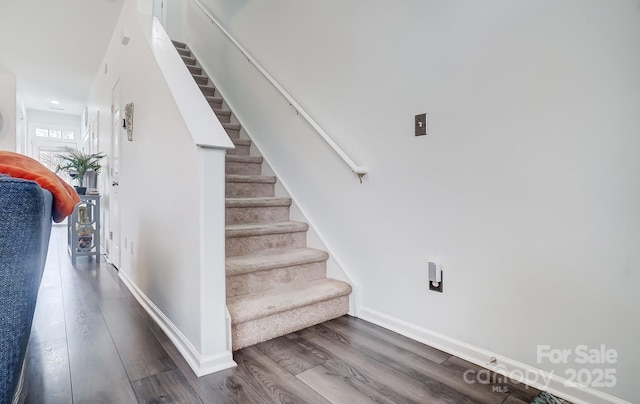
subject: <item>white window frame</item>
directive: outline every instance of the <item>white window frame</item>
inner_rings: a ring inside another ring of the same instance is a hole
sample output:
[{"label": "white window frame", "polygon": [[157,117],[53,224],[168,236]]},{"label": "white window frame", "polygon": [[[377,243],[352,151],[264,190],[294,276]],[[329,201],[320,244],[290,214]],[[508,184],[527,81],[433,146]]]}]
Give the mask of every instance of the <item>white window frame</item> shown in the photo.
[{"label": "white window frame", "polygon": [[[80,148],[81,146],[81,135],[78,128],[36,123],[28,123],[28,155],[37,160],[39,156],[37,154],[39,148],[44,147],[51,148],[69,146],[67,147]],[[74,133],[74,140],[53,138],[47,137],[38,137],[35,133],[36,129],[59,130],[66,131]]]}]

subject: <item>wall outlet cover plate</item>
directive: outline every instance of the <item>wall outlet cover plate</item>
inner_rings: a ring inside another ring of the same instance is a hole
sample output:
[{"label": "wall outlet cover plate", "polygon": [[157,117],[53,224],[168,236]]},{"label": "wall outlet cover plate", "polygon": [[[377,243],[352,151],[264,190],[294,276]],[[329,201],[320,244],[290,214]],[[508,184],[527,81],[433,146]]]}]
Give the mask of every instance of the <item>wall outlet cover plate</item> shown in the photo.
[{"label": "wall outlet cover plate", "polygon": [[427,115],[425,112],[424,114],[420,114],[415,116],[415,136],[422,136],[427,135]]}]

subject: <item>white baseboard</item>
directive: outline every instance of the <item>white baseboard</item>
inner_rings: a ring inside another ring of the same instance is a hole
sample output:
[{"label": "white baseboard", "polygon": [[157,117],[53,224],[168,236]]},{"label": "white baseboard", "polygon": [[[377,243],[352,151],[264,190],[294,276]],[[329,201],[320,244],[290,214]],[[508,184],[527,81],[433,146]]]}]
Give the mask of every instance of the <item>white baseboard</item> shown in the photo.
[{"label": "white baseboard", "polygon": [[236,366],[230,350],[221,353],[217,355],[202,356],[194,346],[188,339],[173,323],[135,284],[123,271],[118,272],[120,278],[141,305],[166,334],[182,355],[196,375],[199,377]]},{"label": "white baseboard", "polygon": [[[468,361],[477,365],[549,393],[577,404],[603,404],[607,403],[624,404],[631,404],[631,403],[587,386],[573,384],[567,379],[483,349],[398,319],[364,307],[360,307],[358,313],[360,318],[410,338]],[[497,358],[494,364],[487,363],[491,357]]]}]

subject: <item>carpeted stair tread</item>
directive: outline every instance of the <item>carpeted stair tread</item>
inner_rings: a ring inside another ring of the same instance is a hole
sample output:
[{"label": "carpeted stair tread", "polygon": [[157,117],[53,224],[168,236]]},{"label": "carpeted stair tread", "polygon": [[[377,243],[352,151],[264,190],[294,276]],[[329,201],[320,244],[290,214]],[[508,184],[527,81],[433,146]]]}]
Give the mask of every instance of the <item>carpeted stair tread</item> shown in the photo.
[{"label": "carpeted stair tread", "polygon": [[191,53],[189,49],[185,48],[176,48],[178,52],[181,56],[184,56],[191,57]]},{"label": "carpeted stair tread", "polygon": [[[214,97],[215,91],[215,87],[211,86],[207,84],[198,84],[199,87],[201,91],[206,97],[209,102],[209,97],[217,98],[218,97]],[[221,98],[218,99],[221,101],[213,101],[217,103],[223,102]]]},{"label": "carpeted stair tread", "polygon": [[226,198],[226,208],[238,208],[261,207],[286,207],[291,206],[292,202],[291,198],[285,197],[253,197],[249,198]]},{"label": "carpeted stair tread", "polygon": [[247,237],[280,234],[306,232],[308,229],[308,224],[303,222],[286,221],[284,222],[254,223],[244,224],[235,224],[225,226],[225,237],[228,238]]},{"label": "carpeted stair tread", "polygon": [[[258,193],[250,195],[230,195],[226,200],[225,219],[226,225],[246,223],[262,223],[286,221],[290,220],[290,214],[291,198],[278,197],[268,194],[261,194]],[[264,184],[253,184],[256,185],[266,185]]]},{"label": "carpeted stair tread", "polygon": [[181,42],[174,40],[172,40],[174,47],[182,49],[186,48],[186,43]]},{"label": "carpeted stair tread", "polygon": [[262,164],[263,160],[264,159],[260,156],[252,156],[232,155],[227,155],[226,158],[226,162],[244,163],[253,164]]},{"label": "carpeted stair tread", "polygon": [[232,142],[236,145],[241,146],[250,146],[252,142],[250,139],[243,139],[231,138]]},{"label": "carpeted stair tread", "polygon": [[187,65],[187,67],[191,74],[201,74],[202,72],[202,68],[197,66],[191,66]]},{"label": "carpeted stair tread", "polygon": [[227,116],[227,117],[231,116],[231,110],[225,109],[213,108],[214,113],[221,116]]},{"label": "carpeted stair tread", "polygon": [[207,85],[208,81],[208,76],[201,74],[192,74],[192,76],[198,85]]},{"label": "carpeted stair tread", "polygon": [[227,276],[233,276],[256,272],[265,271],[273,269],[326,261],[329,257],[328,253],[324,251],[310,248],[285,248],[277,249],[265,250],[255,254],[240,256],[230,257],[226,259],[226,272]]},{"label": "carpeted stair tread", "polygon": [[251,175],[232,175],[231,174],[224,176],[227,183],[231,182],[240,183],[262,183],[275,184],[276,180],[275,176]]},{"label": "carpeted stair tread", "polygon": [[181,55],[182,58],[185,64],[189,66],[195,66],[196,64],[196,59],[192,57]]},{"label": "carpeted stair tread", "polygon": [[352,289],[350,285],[342,281],[326,278],[320,280],[291,284],[281,287],[254,294],[239,296],[227,299],[227,305],[233,324],[240,324],[260,318],[288,311],[350,294]]},{"label": "carpeted stair tread", "polygon": [[221,123],[230,123],[231,121],[231,116],[232,112],[230,110],[226,109],[218,108],[217,106],[213,105],[209,104],[216,115],[216,116]]},{"label": "carpeted stair tread", "polygon": [[237,123],[222,123],[223,128],[231,130],[239,130],[241,129],[241,125]]},{"label": "carpeted stair tread", "polygon": [[221,97],[218,97],[210,95],[206,95],[205,97],[208,103],[213,104],[222,104],[223,100]]}]

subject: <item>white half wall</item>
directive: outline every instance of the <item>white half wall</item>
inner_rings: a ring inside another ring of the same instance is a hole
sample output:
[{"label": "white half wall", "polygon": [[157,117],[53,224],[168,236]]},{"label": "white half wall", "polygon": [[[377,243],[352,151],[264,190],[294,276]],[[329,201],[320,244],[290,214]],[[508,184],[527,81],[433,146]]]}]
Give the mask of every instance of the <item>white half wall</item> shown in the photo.
[{"label": "white half wall", "polygon": [[[127,0],[104,59],[92,86],[88,103],[90,123],[99,114],[99,144],[101,150],[109,155],[102,179],[103,204],[108,208],[113,197],[109,175],[113,170],[111,102],[114,85],[119,81],[121,112],[127,103],[134,102],[133,131],[132,142],[128,140],[118,121],[116,129],[120,144],[120,176],[121,252],[120,276],[145,308],[166,332],[198,375],[234,366],[226,329],[224,254],[224,147],[215,148],[215,144],[208,143],[212,148],[198,147],[189,129],[194,124],[187,122],[176,102],[175,89],[171,88],[171,78],[164,75],[159,65],[157,52],[167,49],[166,44],[150,44],[162,36],[163,32],[152,31],[152,16],[137,11],[140,5],[136,0]],[[232,144],[218,122],[219,128],[208,128],[211,137],[224,135],[224,141]],[[131,37],[126,46],[121,43],[121,34],[125,30]],[[105,226],[113,219],[113,209],[107,216]],[[184,74],[190,76],[183,64]],[[180,94],[184,99],[185,89]]]},{"label": "white half wall", "polygon": [[[329,247],[359,285],[362,309],[396,324],[406,324],[476,348],[477,355],[493,355],[569,379],[572,371],[587,369],[584,383],[604,394],[639,403],[636,378],[640,362],[640,317],[636,314],[640,301],[636,288],[640,281],[640,4],[635,0],[580,0],[396,1],[373,0],[305,2],[290,0],[256,1],[204,0],[206,6],[240,42],[358,163],[370,168],[363,185],[284,100],[205,18],[189,15],[189,43],[197,43],[196,53],[211,52],[221,67],[211,72],[260,149]],[[616,350],[616,363],[578,363],[578,346]],[[444,294],[427,290],[427,262],[440,261],[444,269]],[[563,364],[537,354],[541,345],[573,352]],[[429,113],[428,136],[414,138],[414,114]],[[598,370],[614,369],[613,387],[594,383]]]}]

